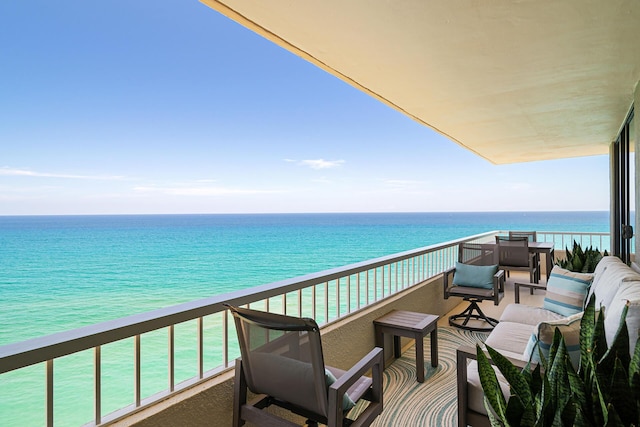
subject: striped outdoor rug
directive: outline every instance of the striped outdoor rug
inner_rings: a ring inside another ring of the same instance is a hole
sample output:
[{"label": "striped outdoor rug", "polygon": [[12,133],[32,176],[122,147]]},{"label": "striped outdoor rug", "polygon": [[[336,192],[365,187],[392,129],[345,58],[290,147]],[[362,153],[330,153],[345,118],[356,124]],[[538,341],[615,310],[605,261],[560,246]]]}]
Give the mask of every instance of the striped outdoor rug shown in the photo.
[{"label": "striped outdoor rug", "polygon": [[[488,334],[461,330],[450,327],[438,327],[439,367],[433,368],[430,364],[430,343],[429,336],[425,337],[425,383],[416,382],[415,353],[415,346],[408,350],[390,366],[384,372],[384,386],[383,390],[384,404],[383,412],[372,425],[380,427],[431,426],[447,426],[456,427],[457,421],[456,349],[463,344],[474,346],[479,342],[483,342]],[[359,411],[357,406],[353,411]]]}]

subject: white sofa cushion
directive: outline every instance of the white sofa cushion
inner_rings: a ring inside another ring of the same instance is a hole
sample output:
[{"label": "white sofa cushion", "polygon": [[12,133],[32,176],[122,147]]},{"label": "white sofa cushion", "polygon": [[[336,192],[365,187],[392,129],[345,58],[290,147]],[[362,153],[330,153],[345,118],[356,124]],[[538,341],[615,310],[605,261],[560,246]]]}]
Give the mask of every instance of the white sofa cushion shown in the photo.
[{"label": "white sofa cushion", "polygon": [[640,281],[636,282],[623,282],[608,308],[605,305],[605,331],[608,346],[612,343],[620,323],[620,317],[625,305],[629,304],[626,320],[629,333],[629,338],[630,354],[632,355],[639,335],[640,325]]},{"label": "white sofa cushion", "polygon": [[640,275],[629,267],[617,257],[611,256],[606,256],[598,264],[594,273],[594,280],[584,303],[587,303],[592,294],[596,294],[596,311],[602,306],[609,307],[619,288],[623,283],[636,281],[640,281]]}]

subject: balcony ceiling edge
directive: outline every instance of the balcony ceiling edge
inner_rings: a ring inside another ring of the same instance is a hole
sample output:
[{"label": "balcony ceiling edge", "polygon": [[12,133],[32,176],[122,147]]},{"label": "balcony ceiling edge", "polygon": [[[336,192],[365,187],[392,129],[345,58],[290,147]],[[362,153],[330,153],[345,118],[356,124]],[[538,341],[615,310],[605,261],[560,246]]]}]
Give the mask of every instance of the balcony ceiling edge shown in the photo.
[{"label": "balcony ceiling edge", "polygon": [[241,0],[200,0],[205,4],[235,21],[491,162],[500,164],[606,154],[632,103],[634,89],[640,78],[640,56],[633,54],[640,44],[640,5],[633,0],[589,1],[584,0],[492,3],[491,7],[472,1],[434,3],[417,0],[402,2],[371,2],[366,0],[309,2],[272,1],[268,2],[248,2]]}]

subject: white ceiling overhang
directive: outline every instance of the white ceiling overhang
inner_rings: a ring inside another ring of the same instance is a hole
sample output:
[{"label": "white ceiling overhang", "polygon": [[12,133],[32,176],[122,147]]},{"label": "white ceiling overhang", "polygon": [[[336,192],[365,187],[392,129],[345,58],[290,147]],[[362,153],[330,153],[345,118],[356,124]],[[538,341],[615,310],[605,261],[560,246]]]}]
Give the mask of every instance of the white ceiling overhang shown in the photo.
[{"label": "white ceiling overhang", "polygon": [[529,0],[512,1],[442,0],[307,0],[200,0],[214,9],[354,86],[492,162],[498,164],[604,154],[608,153],[608,144],[615,139],[633,101],[634,88],[640,79],[640,3],[636,0]]}]

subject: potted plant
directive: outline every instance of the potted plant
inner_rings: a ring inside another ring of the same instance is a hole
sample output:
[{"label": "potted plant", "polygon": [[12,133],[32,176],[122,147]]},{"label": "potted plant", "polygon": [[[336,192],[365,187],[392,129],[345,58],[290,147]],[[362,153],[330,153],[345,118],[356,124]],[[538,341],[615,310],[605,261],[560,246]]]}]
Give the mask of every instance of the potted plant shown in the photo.
[{"label": "potted plant", "polygon": [[565,269],[576,272],[587,273],[593,273],[596,266],[603,256],[609,256],[605,249],[604,254],[599,251],[597,247],[595,249],[591,246],[584,250],[581,247],[574,239],[573,246],[573,252],[566,247],[566,258],[556,262],[556,264]]},{"label": "potted plant", "polygon": [[493,426],[638,426],[640,421],[640,338],[635,344],[633,358],[629,353],[629,337],[625,320],[628,306],[622,313],[620,326],[611,345],[607,347],[604,329],[604,312],[602,308],[596,313],[594,296],[585,309],[580,326],[580,365],[577,371],[571,362],[561,333],[556,329],[547,360],[539,351],[541,363],[532,370],[530,365],[521,370],[495,350],[487,346],[490,357],[511,386],[511,396],[507,402],[501,391],[496,375],[486,354],[477,345],[477,353],[480,377],[485,396],[485,405]]}]

